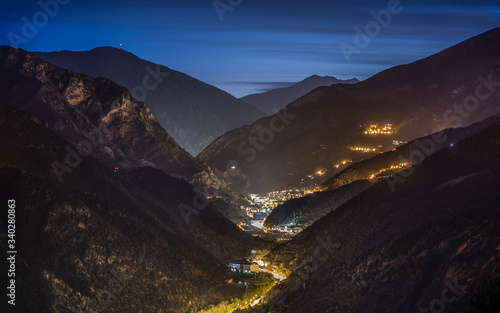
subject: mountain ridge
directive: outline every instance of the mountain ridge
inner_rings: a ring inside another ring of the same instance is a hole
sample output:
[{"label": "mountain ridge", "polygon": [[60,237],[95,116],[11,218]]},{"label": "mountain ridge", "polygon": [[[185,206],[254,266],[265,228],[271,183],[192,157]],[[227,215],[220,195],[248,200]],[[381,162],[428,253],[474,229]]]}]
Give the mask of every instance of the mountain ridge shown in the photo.
[{"label": "mountain ridge", "polygon": [[[487,128],[460,141],[449,149],[443,149],[423,161],[394,192],[385,180],[379,182],[319,220],[285,244],[278,247],[271,254],[272,260],[282,268],[289,268],[289,278],[273,292],[267,304],[249,312],[300,312],[307,308],[314,311],[340,310],[344,312],[412,312],[432,307],[433,299],[437,299],[448,282],[464,286],[453,302],[447,303],[446,310],[462,312],[470,308],[474,287],[486,283],[489,279],[498,280],[498,254],[496,250],[499,235],[497,229],[500,222],[500,199],[497,191],[500,185],[500,166],[496,160],[500,154],[499,145],[500,121]],[[476,261],[482,266],[473,266]]]},{"label": "mountain ridge", "polygon": [[326,76],[312,75],[290,86],[270,90],[265,92],[252,94],[245,96],[240,99],[254,106],[268,115],[271,115],[282,109],[288,104],[318,87],[325,86],[329,86],[333,84],[352,84],[360,82],[355,78],[343,80],[338,79],[332,76]]},{"label": "mountain ridge", "polygon": [[197,161],[176,143],[174,139],[164,130],[144,103],[134,99],[126,88],[118,85],[105,78],[96,78],[62,69],[41,60],[30,53],[22,51],[15,53],[11,47],[0,47],[0,70],[3,78],[0,82],[0,101],[17,108],[28,111],[48,122],[53,129],[75,146],[82,142],[93,143],[87,149],[111,168],[118,167],[123,168],[141,166],[152,166],[160,169],[173,176],[182,177],[196,185],[201,189],[210,185],[216,189],[225,185],[206,165]]},{"label": "mountain ridge", "polygon": [[[302,179],[319,171],[332,175],[341,170],[332,166],[345,160],[360,161],[380,152],[392,150],[394,141],[409,141],[450,127],[467,126],[500,112],[500,94],[495,86],[500,79],[500,59],[495,55],[500,46],[500,27],[465,41],[420,61],[388,69],[364,81],[351,85],[344,84],[320,87],[296,100],[274,115],[260,119],[250,126],[241,127],[221,136],[199,154],[197,159],[223,171],[229,161],[239,163],[241,173],[249,177],[247,182],[252,192],[261,193],[300,185]],[[270,129],[272,120],[281,116],[294,116],[282,131],[274,132],[271,140],[265,139],[266,145],[261,140],[252,145],[251,138],[263,137],[265,129]],[[382,127],[387,124],[392,124],[392,133],[385,135],[368,135],[364,132],[372,123]],[[363,153],[355,151],[352,147],[366,147],[375,148],[377,152]],[[474,97],[479,86],[484,86],[479,96],[482,100]],[[251,153],[240,153],[254,150],[255,157],[251,159],[247,157]],[[460,116],[460,108],[464,109],[464,105],[469,109]],[[475,102],[463,103],[472,97]],[[486,98],[484,90],[489,90]]]},{"label": "mountain ridge", "polygon": [[[0,139],[0,180],[1,184],[0,199],[16,199],[16,238],[20,253],[17,260],[17,295],[19,312],[77,312],[92,310],[116,312],[128,311],[132,307],[148,307],[154,310],[167,310],[179,313],[208,306],[213,300],[213,291],[224,285],[223,277],[229,274],[223,261],[236,255],[245,254],[260,243],[219,214],[212,203],[186,223],[177,206],[178,202],[190,203],[194,197],[193,187],[184,180],[171,177],[158,169],[133,168],[133,178],[127,178],[127,170],[115,172],[89,154],[61,183],[50,169],[53,160],[64,159],[68,146],[77,149],[50,128],[48,124],[29,113],[0,104],[0,129],[4,135]],[[161,197],[132,179],[151,172],[160,174]],[[1,240],[0,249],[7,252],[6,241]],[[6,219],[0,219],[0,227],[6,227]],[[103,292],[109,296],[107,300],[101,299]],[[8,306],[4,301],[0,308]],[[7,265],[3,259],[0,264]]]},{"label": "mountain ridge", "polygon": [[216,138],[234,128],[251,123],[263,116],[262,112],[241,100],[235,98],[226,92],[190,76],[167,67],[142,59],[130,52],[112,47],[98,47],[88,51],[82,51],[32,52],[37,56],[54,65],[74,71],[96,77],[105,77],[129,89],[135,98],[146,103],[165,130],[184,148],[191,154],[195,155]]}]

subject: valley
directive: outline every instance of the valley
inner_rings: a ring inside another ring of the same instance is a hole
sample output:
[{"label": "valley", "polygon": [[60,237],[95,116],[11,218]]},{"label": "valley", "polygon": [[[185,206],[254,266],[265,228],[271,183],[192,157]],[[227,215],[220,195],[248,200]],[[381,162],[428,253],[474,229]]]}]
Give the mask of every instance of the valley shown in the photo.
[{"label": "valley", "polygon": [[[101,312],[236,313],[403,313],[426,312],[495,313],[500,307],[500,96],[500,28],[490,29],[412,62],[392,64],[360,81],[348,73],[341,76],[313,75],[299,81],[298,74],[285,81],[278,74],[289,73],[289,67],[277,69],[267,82],[253,72],[243,79],[230,57],[216,70],[207,70],[214,55],[209,45],[195,57],[183,51],[188,46],[206,40],[183,38],[201,25],[209,31],[218,28],[205,19],[197,3],[169,5],[181,22],[188,11],[201,19],[170,39],[166,59],[154,50],[138,49],[161,31],[148,28],[135,47],[144,57],[119,47],[102,46],[84,50],[26,50],[7,45],[0,46],[0,201],[4,205],[0,222],[0,249],[7,256],[0,259],[0,268],[12,269],[0,278],[17,302],[1,301],[0,312],[33,313]],[[210,84],[157,62],[167,60],[181,69],[190,67],[188,56],[203,78],[231,80],[224,83],[261,91],[237,97]],[[251,69],[280,63],[259,58],[247,60],[238,54],[257,53],[246,37],[227,37],[216,44],[238,49],[234,58]],[[149,2],[133,11],[160,9],[164,4]],[[310,72],[324,55],[300,64]],[[246,4],[224,7],[237,15]],[[163,21],[165,17],[154,15],[140,23]],[[286,46],[261,38],[270,49]],[[382,62],[382,54],[367,54],[375,63]],[[355,72],[369,63],[348,68]],[[306,57],[294,54],[295,61]]]}]

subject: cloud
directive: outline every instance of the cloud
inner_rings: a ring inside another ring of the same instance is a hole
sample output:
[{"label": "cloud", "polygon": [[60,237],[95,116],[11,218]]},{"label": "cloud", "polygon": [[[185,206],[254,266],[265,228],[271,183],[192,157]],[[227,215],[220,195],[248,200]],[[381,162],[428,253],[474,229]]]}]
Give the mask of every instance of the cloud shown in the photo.
[{"label": "cloud", "polygon": [[[209,0],[152,0],[138,1],[90,0],[84,1],[72,0],[28,43],[20,47],[29,50],[47,51],[64,49],[84,50],[103,45],[115,46],[124,42],[124,48],[141,57],[186,73],[238,95],[264,91],[286,82],[298,81],[312,74],[330,75],[342,78],[366,78],[392,66],[408,63],[430,55],[497,26],[500,15],[500,4],[493,0],[467,1],[463,0],[417,1],[401,0],[404,11],[392,17],[391,23],[359,54],[353,55],[351,63],[347,63],[338,45],[342,42],[354,42],[355,27],[363,28],[373,18],[369,12],[386,9],[387,1],[356,0],[352,1],[316,0],[308,2],[293,0],[244,0],[231,12],[227,12],[222,23]],[[0,21],[3,32],[0,36],[0,44],[8,44],[7,32],[21,32],[23,16],[31,17],[39,8],[37,1],[25,0],[3,0]]]}]

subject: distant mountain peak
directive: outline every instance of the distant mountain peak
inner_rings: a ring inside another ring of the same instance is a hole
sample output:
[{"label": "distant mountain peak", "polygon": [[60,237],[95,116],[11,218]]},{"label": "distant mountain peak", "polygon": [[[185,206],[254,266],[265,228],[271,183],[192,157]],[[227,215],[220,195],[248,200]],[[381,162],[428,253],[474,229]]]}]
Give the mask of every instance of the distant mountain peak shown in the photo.
[{"label": "distant mountain peak", "polygon": [[[98,46],[88,51],[100,52],[118,54],[129,55],[133,56],[138,59],[140,59],[138,56],[131,52],[122,48],[120,48],[109,46]],[[74,51],[77,52],[83,52],[81,53],[88,52],[86,51]],[[71,52],[73,51],[69,51],[67,52]]]},{"label": "distant mountain peak", "polygon": [[338,79],[332,76],[326,75],[323,76],[315,74],[313,75],[312,75],[308,77],[305,79],[304,80],[315,78],[329,78]]},{"label": "distant mountain peak", "polygon": [[296,83],[291,86],[274,89],[263,93],[259,93],[246,96],[240,99],[254,106],[268,115],[273,114],[273,109],[280,110],[290,103],[313,90],[319,87],[342,83],[347,84],[351,84],[359,82],[358,80],[354,78],[346,80],[340,80],[332,76],[322,76],[314,74]]}]

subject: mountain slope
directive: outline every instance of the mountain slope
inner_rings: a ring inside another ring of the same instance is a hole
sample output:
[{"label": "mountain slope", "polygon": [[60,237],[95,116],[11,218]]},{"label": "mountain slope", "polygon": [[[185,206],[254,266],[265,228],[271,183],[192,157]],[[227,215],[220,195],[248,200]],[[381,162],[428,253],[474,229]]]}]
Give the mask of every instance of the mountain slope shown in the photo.
[{"label": "mountain slope", "polygon": [[[17,53],[10,47],[0,47],[0,101],[7,105],[30,112],[49,123],[50,127],[75,146],[82,142],[83,154],[90,153],[101,160],[110,168],[125,168],[147,166],[158,168],[171,175],[184,178],[203,190],[207,186],[217,189],[225,185],[205,164],[197,161],[176,143],[161,126],[147,107],[132,97],[128,90],[104,78],[95,78],[56,67],[22,50]],[[71,169],[60,173],[62,180]],[[64,159],[54,161],[65,164]]]},{"label": "mountain slope", "polygon": [[340,80],[334,77],[313,75],[291,86],[272,90],[262,93],[253,94],[240,98],[242,100],[256,107],[267,115],[271,115],[276,112],[273,109],[277,111],[283,109],[286,105],[317,88],[323,86],[328,86],[341,83],[348,84],[353,84],[359,82],[357,79]]},{"label": "mountain slope", "polygon": [[[238,164],[241,173],[247,175],[250,191],[264,192],[298,184],[309,175],[321,170],[331,176],[340,171],[333,166],[344,160],[360,161],[381,152],[394,149],[393,141],[408,141],[446,128],[469,125],[500,112],[500,93],[497,89],[500,78],[500,59],[496,51],[500,50],[500,27],[461,43],[444,51],[417,62],[388,69],[362,82],[352,85],[344,84],[318,88],[288,105],[285,109],[272,116],[261,119],[253,124],[226,133],[205,149],[197,158],[221,170],[226,170],[226,165],[232,160]],[[365,134],[367,127],[377,123],[380,127],[388,123],[393,125],[392,134],[376,135]],[[352,150],[353,147],[366,147],[378,149],[375,153],[364,153]]]},{"label": "mountain slope", "polygon": [[288,227],[298,226],[304,229],[308,227],[316,221],[327,214],[373,185],[374,181],[366,180],[359,180],[336,189],[312,194],[301,198],[289,200],[275,208],[269,215],[264,222],[264,226],[271,228],[281,225],[288,225]]},{"label": "mountain slope", "polygon": [[[388,176],[401,171],[410,173],[412,171],[411,166],[418,166],[418,164],[412,164],[410,158],[415,158],[415,161],[422,161],[414,156],[422,152],[425,157],[431,155],[442,149],[451,147],[457,142],[470,136],[500,121],[500,114],[491,117],[467,127],[446,129],[441,132],[413,140],[390,151],[378,155],[366,160],[351,165],[325,181],[320,186],[325,189],[335,189],[359,180],[374,179],[380,176]],[[407,164],[404,166],[398,167],[402,164]]]},{"label": "mountain slope", "polygon": [[[72,172],[66,175],[64,181],[60,182],[54,172],[52,164],[53,160],[64,159],[67,154],[67,147],[78,149],[53,132],[46,123],[27,113],[17,111],[9,107],[0,106],[1,130],[4,135],[1,139],[2,150],[0,156],[3,163],[20,168],[29,173],[37,175],[55,184],[60,188],[69,193],[76,193],[91,199],[97,197],[115,205],[127,208],[136,213],[143,212],[142,217],[194,241],[205,244],[221,259],[225,259],[232,250],[224,250],[224,246],[231,245],[230,241],[219,239],[201,239],[198,235],[205,236],[209,233],[216,234],[228,234],[238,242],[246,240],[253,241],[253,237],[246,235],[235,225],[220,215],[216,208],[200,194],[196,194],[192,185],[182,179],[174,178],[157,169],[146,167],[127,169],[116,172],[101,163],[91,156],[83,157],[81,164],[73,168]],[[192,214],[187,222],[179,206],[180,202],[191,206],[194,199],[207,205],[197,214]],[[209,221],[218,221],[213,226]]]},{"label": "mountain slope", "polygon": [[[444,149],[429,157],[394,192],[386,181],[381,181],[315,223],[273,253],[274,261],[285,260],[286,266],[294,272],[287,281],[272,293],[268,304],[254,312],[302,312],[306,311],[323,312],[410,312],[423,311],[434,306],[447,292],[446,300],[453,293],[453,300],[445,302],[446,311],[462,312],[470,306],[471,293],[490,279],[498,279],[500,274],[498,247],[500,219],[500,196],[497,191],[500,187],[500,122],[456,144],[451,149]],[[450,291],[452,285],[461,287]]]},{"label": "mountain slope", "polygon": [[[302,198],[288,201],[274,209],[263,224],[268,227],[274,227],[278,225],[299,226],[306,229],[314,222],[334,210],[347,201],[361,193],[379,180],[394,175],[400,177],[391,179],[391,188],[397,189],[400,185],[419,163],[414,164],[410,161],[418,150],[427,156],[434,154],[442,149],[449,148],[454,144],[483,130],[500,121],[500,114],[466,127],[447,129],[442,132],[416,139],[393,150],[378,155],[366,160],[350,165],[339,173],[326,180],[321,186],[325,191],[306,196]],[[403,163],[408,165],[399,167]]]},{"label": "mountain slope", "polygon": [[109,47],[100,47],[89,51],[78,52],[64,51],[47,53],[43,52],[33,52],[37,56],[54,65],[74,71],[96,77],[105,77],[120,85],[124,86],[130,90],[135,98],[145,102],[163,127],[183,148],[194,156],[219,136],[230,130],[246,124],[251,124],[263,115],[257,109],[223,91],[180,72],[143,60],[132,54],[123,50]]},{"label": "mountain slope", "polygon": [[[48,125],[30,114],[0,105],[0,164],[1,200],[16,199],[16,240],[19,252],[17,261],[18,271],[17,289],[19,312],[77,312],[89,310],[122,312],[141,307],[150,311],[183,312],[207,306],[212,300],[212,291],[224,284],[223,279],[227,272],[223,261],[244,254],[260,244],[218,213],[215,207],[209,203],[199,214],[192,215],[187,224],[178,206],[178,202],[191,203],[195,197],[192,186],[183,180],[170,177],[158,169],[136,168],[116,173],[89,155],[60,183],[53,171],[51,163],[67,155],[67,147],[77,149],[51,130]],[[155,179],[157,192],[144,185],[140,187],[134,184],[141,182],[126,179],[130,170],[135,180],[145,174]],[[0,229],[6,229],[6,218],[0,217]],[[0,244],[2,250],[7,251],[6,241],[2,240]],[[3,257],[2,266],[6,265]]]}]

